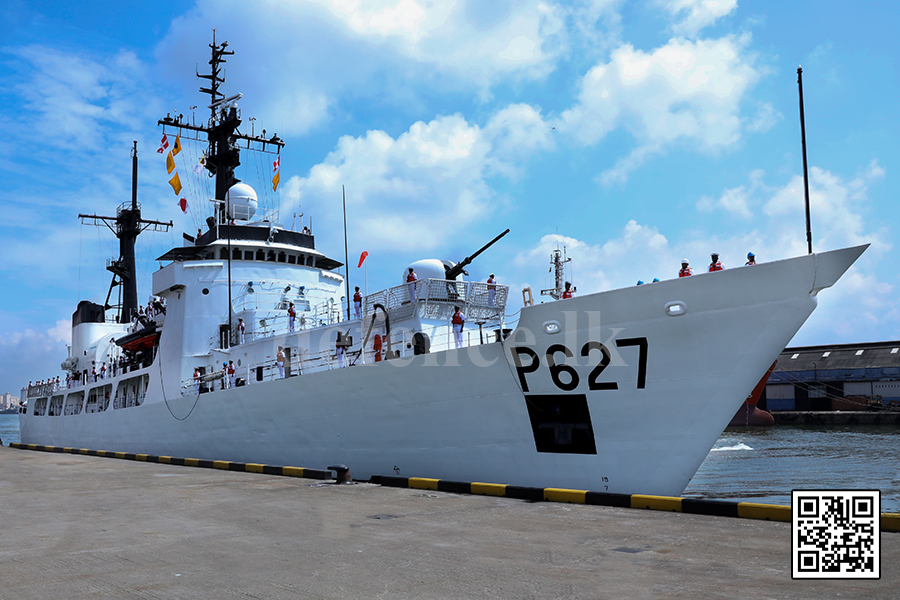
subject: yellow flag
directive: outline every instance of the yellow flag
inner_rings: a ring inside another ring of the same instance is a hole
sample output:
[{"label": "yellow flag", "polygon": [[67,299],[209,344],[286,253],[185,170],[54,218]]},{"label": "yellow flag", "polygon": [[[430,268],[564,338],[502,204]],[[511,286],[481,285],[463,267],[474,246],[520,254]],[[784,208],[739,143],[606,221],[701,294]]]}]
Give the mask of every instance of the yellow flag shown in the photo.
[{"label": "yellow flag", "polygon": [[173,148],[172,152],[173,156],[176,155],[181,152],[182,149],[180,140],[180,136],[179,134],[176,138]]},{"label": "yellow flag", "polygon": [[175,168],[175,165],[176,167],[173,157],[173,153],[170,151],[167,155],[166,161],[167,163],[167,171],[170,175]]},{"label": "yellow flag", "polygon": [[274,175],[272,182],[273,182],[273,191],[277,191],[277,188],[280,181],[280,171]]},{"label": "yellow flag", "polygon": [[172,187],[176,195],[180,194],[182,187],[178,173],[176,172],[173,178],[169,180],[169,183]]}]

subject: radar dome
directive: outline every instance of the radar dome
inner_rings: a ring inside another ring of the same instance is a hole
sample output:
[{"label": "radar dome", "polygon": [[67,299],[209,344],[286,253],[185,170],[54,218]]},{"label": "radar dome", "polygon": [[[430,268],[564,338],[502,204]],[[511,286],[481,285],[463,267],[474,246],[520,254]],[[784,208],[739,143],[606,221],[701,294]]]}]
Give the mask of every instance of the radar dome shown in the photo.
[{"label": "radar dome", "polygon": [[237,220],[250,220],[255,214],[258,204],[257,194],[252,187],[244,183],[237,183],[230,188],[226,194],[227,205],[229,210],[229,218]]},{"label": "radar dome", "polygon": [[406,278],[409,272],[409,268],[413,269],[418,279],[445,279],[445,270],[442,261],[435,259],[423,259],[410,264],[404,272],[401,280],[406,283]]}]

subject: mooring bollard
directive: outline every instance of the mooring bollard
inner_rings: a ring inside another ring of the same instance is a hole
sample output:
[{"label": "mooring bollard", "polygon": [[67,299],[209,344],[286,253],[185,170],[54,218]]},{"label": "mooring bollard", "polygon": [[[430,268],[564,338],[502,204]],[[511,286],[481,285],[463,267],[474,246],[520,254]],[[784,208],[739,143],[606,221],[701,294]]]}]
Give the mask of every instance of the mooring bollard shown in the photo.
[{"label": "mooring bollard", "polygon": [[336,472],[335,481],[337,483],[352,483],[352,479],[351,475],[347,466],[342,464],[334,465],[328,467],[329,470]]}]

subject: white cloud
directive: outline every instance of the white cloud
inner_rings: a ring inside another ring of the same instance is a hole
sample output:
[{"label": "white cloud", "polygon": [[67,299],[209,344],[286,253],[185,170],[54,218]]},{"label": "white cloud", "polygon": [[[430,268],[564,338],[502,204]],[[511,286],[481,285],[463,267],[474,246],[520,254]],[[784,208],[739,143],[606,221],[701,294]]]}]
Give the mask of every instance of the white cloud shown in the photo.
[{"label": "white cloud", "polygon": [[676,38],[649,53],[625,44],[614,51],[608,62],[596,65],[584,76],[576,105],[564,112],[555,125],[584,145],[595,144],[616,128],[625,128],[634,138],[639,146],[602,176],[605,182],[623,181],[650,156],[679,140],[687,140],[706,152],[734,145],[741,137],[740,105],[744,96],[760,76],[744,53],[750,36],[734,37],[730,36],[717,39],[691,41]]},{"label": "white cloud", "polygon": [[677,35],[694,36],[702,29],[712,24],[719,19],[733,12],[737,7],[737,0],[659,0],[665,10],[675,17],[682,19],[673,25],[672,29]]},{"label": "white cloud", "polygon": [[410,59],[455,71],[464,77],[489,78],[501,73],[524,72],[539,78],[551,70],[558,51],[553,38],[563,33],[564,23],[560,9],[553,4],[532,0],[517,3],[510,0],[495,0],[491,2],[448,1],[444,2],[419,2],[412,0],[363,1],[359,0],[322,1],[330,11],[356,33],[366,37],[399,40],[398,49]]},{"label": "white cloud", "polygon": [[[630,219],[623,228],[621,235],[602,244],[594,245],[565,235],[551,234],[543,236],[536,245],[516,257],[515,264],[519,267],[533,272],[534,265],[545,261],[555,249],[565,248],[567,256],[573,260],[567,267],[567,276],[582,294],[635,284],[639,278],[649,282],[655,277],[664,278],[666,259],[671,253],[668,239],[654,227],[640,224]],[[546,281],[532,285],[532,289],[553,287],[552,275],[545,275]]]},{"label": "white cloud", "polygon": [[721,208],[735,216],[745,219],[750,219],[753,215],[751,208],[751,197],[756,194],[759,189],[764,188],[763,180],[764,172],[760,170],[754,170],[750,175],[751,185],[726,189],[717,200],[704,196],[696,204],[699,211],[711,211],[717,208]]},{"label": "white cloud", "polygon": [[[490,98],[490,88],[498,82],[540,79],[554,70],[567,45],[565,13],[552,2],[499,0],[491,2],[400,0],[340,0],[240,2],[236,0],[200,0],[188,13],[175,20],[158,49],[158,60],[179,80],[188,83],[183,71],[176,73],[173,66],[207,62],[196,42],[198,36],[208,37],[210,23],[216,23],[220,42],[227,39],[237,54],[229,59],[228,86],[253,91],[254,115],[278,132],[303,133],[335,116],[336,107],[347,98],[374,98],[378,103],[417,102],[418,98],[446,90],[474,89],[483,98]],[[290,110],[295,103],[301,111]]]},{"label": "white cloud", "polygon": [[4,392],[8,391],[14,395],[18,395],[19,390],[30,381],[34,382],[56,376],[60,373],[58,365],[68,355],[65,344],[69,343],[70,321],[64,320],[56,323],[54,327],[44,332],[36,331],[28,328],[18,331],[0,333],[0,361],[4,366],[2,373],[6,380],[0,383],[5,386]]},{"label": "white cloud", "polygon": [[461,230],[491,214],[498,204],[497,193],[489,182],[492,177],[518,178],[525,162],[534,152],[553,146],[550,129],[536,108],[520,103],[503,108],[490,118],[484,127],[469,123],[460,115],[441,116],[427,123],[420,121],[395,138],[383,131],[373,130],[360,137],[344,136],[324,160],[312,167],[305,178],[294,177],[286,184],[282,198],[285,207],[299,203],[322,219],[337,226],[342,216],[339,202],[342,184],[346,186],[348,211],[354,221],[355,243],[364,245],[367,250],[389,248],[395,251],[435,248],[458,236]]},{"label": "white cloud", "polygon": [[[869,252],[883,253],[891,248],[884,231],[869,230],[866,205],[868,184],[883,176],[883,171],[874,160],[860,173],[848,181],[829,171],[813,166],[809,173],[810,208],[814,243],[814,248],[832,248],[869,243],[873,245]],[[776,227],[774,231],[786,237],[798,226],[788,227],[787,224],[799,224],[804,232],[803,217],[805,210],[803,176],[795,175],[787,184],[775,191],[763,207],[765,214],[771,218]],[[788,245],[796,253],[806,248],[805,234],[802,239]]]},{"label": "white cloud", "polygon": [[6,114],[4,120],[13,127],[17,138],[40,144],[42,148],[58,148],[83,150],[98,150],[109,146],[112,136],[107,127],[139,129],[149,112],[158,108],[158,103],[152,99],[140,98],[139,80],[146,75],[146,68],[132,52],[122,51],[105,61],[85,54],[63,52],[46,46],[30,45],[7,50],[19,61],[21,75],[12,88],[22,101],[20,107],[32,113],[26,121],[20,113],[14,121]]},{"label": "white cloud", "polygon": [[783,119],[783,115],[778,111],[774,107],[771,103],[765,102],[758,105],[756,114],[749,121],[746,126],[748,131],[756,133],[764,133],[768,131],[779,121]]}]

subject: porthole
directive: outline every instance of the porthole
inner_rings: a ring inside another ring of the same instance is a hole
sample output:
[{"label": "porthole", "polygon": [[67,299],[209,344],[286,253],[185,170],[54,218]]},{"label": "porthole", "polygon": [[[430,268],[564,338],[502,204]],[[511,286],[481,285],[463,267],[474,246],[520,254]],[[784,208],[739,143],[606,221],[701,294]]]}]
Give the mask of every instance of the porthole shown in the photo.
[{"label": "porthole", "polygon": [[209,293],[209,289],[207,288],[203,288],[202,290],[202,294],[204,295],[208,295]]}]

